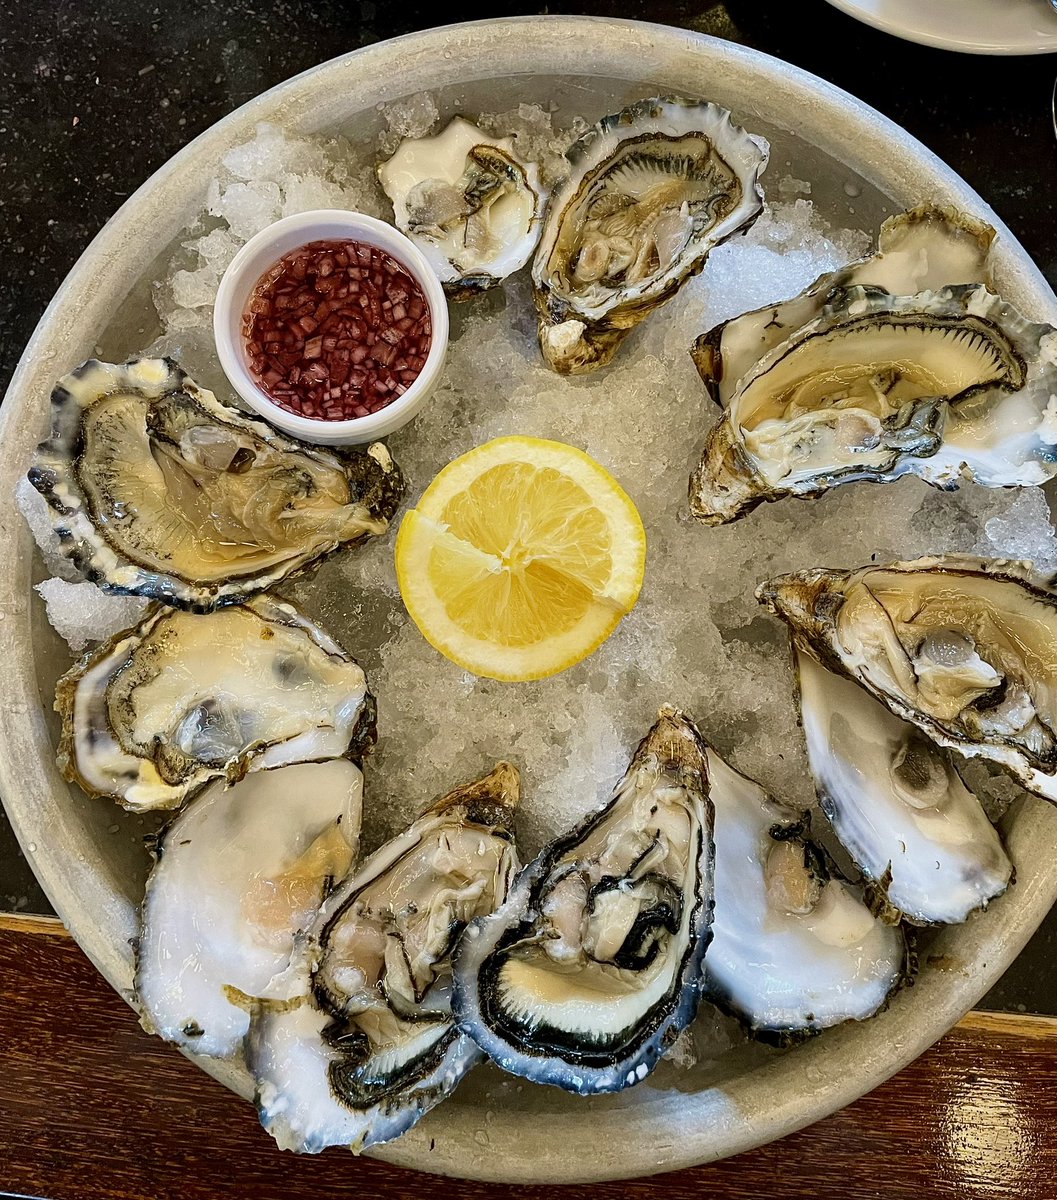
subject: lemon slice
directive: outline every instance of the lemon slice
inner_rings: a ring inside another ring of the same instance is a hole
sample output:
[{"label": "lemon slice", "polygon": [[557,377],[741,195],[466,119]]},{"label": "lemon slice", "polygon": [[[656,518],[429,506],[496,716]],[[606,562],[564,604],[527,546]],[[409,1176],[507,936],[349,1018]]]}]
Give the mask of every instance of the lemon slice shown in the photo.
[{"label": "lemon slice", "polygon": [[396,571],[404,604],[424,637],[446,657],[480,676],[518,682],[552,675],[584,659],[608,637],[637,601],[644,573],[647,538],[634,503],[609,474],[584,452],[563,443],[518,436],[493,440],[454,460],[435,477],[415,508],[404,516],[396,543]]}]

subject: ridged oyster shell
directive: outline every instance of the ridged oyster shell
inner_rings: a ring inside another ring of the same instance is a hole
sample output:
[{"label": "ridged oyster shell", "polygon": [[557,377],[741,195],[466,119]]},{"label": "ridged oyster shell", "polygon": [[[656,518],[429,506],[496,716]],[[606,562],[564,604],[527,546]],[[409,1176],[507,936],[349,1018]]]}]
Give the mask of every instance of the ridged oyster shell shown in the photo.
[{"label": "ridged oyster shell", "polygon": [[674,99],[649,99],[602,119],[567,151],[572,173],[552,193],[532,271],[541,351],[551,367],[564,374],[591,371],[609,362],[627,333],[702,268],[711,249],[756,219],[763,206],[759,178],[767,163],[768,144],[733,123],[731,112],[714,104]]},{"label": "ridged oyster shell", "polygon": [[520,161],[515,155],[513,138],[491,138],[466,119],[457,116],[436,136],[403,140],[392,157],[378,167],[379,181],[393,204],[395,224],[415,242],[432,266],[450,299],[465,299],[495,285],[527,262],[539,240],[546,195],[537,164]]},{"label": "ridged oyster shell", "polygon": [[234,781],[250,770],[359,754],[374,738],[375,703],[361,668],[334,640],[290,606],[262,595],[245,604],[198,615],[152,605],[140,625],[120,633],[84,657],[57,683],[55,707],[63,719],[58,761],[61,772],[91,795],[111,796],[133,811],[174,807],[214,777]]},{"label": "ridged oyster shell", "polygon": [[889,482],[911,473],[945,490],[970,480],[990,487],[1040,484],[1057,474],[1057,332],[1049,325],[1032,323],[982,284],[965,284],[903,297],[860,286],[831,293],[821,315],[767,353],[740,381],[721,418],[709,433],[702,459],[690,482],[690,509],[704,524],[719,525],[739,518],[760,503],[787,495],[813,497],[840,483],[859,481]]},{"label": "ridged oyster shell", "polygon": [[138,359],[119,365],[91,359],[60,380],[51,395],[52,435],[38,447],[28,478],[45,499],[63,551],[85,577],[107,591],[138,595],[196,611],[206,611],[269,588],[339,548],[385,532],[403,493],[403,479],[383,445],[340,454],[296,442],[218,402],[169,359]]},{"label": "ridged oyster shell", "polygon": [[581,1094],[617,1091],[642,1081],[696,1012],[701,993],[701,964],[710,935],[713,872],[712,817],[704,743],[688,717],[666,707],[639,747],[612,800],[544,849],[520,874],[502,908],[468,926],[455,959],[454,1008],[459,1027],[506,1071]]},{"label": "ridged oyster shell", "polygon": [[824,666],[857,682],[898,716],[918,727],[934,741],[968,758],[981,757],[1007,769],[1028,791],[1057,802],[1057,594],[1024,564],[949,555],[844,571],[820,568],[779,577],[759,585],[758,599],[791,627],[795,646],[814,656]]}]

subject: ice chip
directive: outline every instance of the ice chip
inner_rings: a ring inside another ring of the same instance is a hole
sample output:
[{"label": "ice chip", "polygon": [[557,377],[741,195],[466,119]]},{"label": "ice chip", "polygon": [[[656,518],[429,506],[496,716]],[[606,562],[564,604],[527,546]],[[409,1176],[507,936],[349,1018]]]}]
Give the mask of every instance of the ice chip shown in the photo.
[{"label": "ice chip", "polygon": [[210,209],[212,215],[222,217],[228,224],[233,234],[243,241],[247,241],[266,226],[279,218],[282,200],[280,189],[276,183],[269,181],[256,181],[244,182],[236,181],[224,187]]},{"label": "ice chip", "polygon": [[37,585],[36,589],[46,603],[48,620],[75,653],[82,651],[88,644],[104,640],[133,625],[139,620],[148,602],[141,598],[107,594],[89,582],[72,583],[58,578],[50,578]]},{"label": "ice chip", "polygon": [[64,580],[74,580],[80,577],[76,568],[61,552],[59,539],[52,525],[47,504],[43,497],[26,477],[22,475],[16,484],[15,497],[17,507],[28,524],[37,545],[41,552],[45,565],[50,572]]}]

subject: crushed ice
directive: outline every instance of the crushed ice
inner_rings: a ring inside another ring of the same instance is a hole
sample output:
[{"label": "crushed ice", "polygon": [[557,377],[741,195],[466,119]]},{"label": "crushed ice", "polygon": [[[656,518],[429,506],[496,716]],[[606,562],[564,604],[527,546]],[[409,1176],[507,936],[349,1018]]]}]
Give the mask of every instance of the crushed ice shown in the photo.
[{"label": "crushed ice", "polygon": [[[788,570],[955,552],[1034,559],[1042,571],[1057,571],[1057,543],[1042,490],[967,489],[944,495],[909,477],[894,485],[847,485],[814,502],[791,499],[763,507],[732,526],[708,530],[688,518],[686,480],[715,415],[686,351],[696,335],[738,312],[797,293],[818,275],[862,254],[872,240],[863,233],[829,229],[792,176],[752,229],[716,250],[703,273],[630,337],[611,369],[580,379],[562,379],[543,366],[537,351],[531,297],[525,271],[494,293],[453,313],[453,339],[443,382],[416,421],[389,440],[408,476],[410,505],[442,466],[477,443],[512,432],[555,438],[583,447],[616,476],[638,504],[650,541],[641,602],[609,641],[585,662],[549,680],[512,686],[474,678],[433,651],[406,616],[397,592],[390,536],[327,562],[316,576],[283,589],[359,657],[379,699],[379,744],[367,764],[367,848],[399,829],[433,798],[507,757],[523,771],[524,797],[520,828],[525,857],[607,795],[663,702],[688,709],[721,752],[780,796],[805,805],[812,799],[799,735],[786,634],[755,602],[752,593],[760,579]],[[191,375],[219,375],[211,337],[211,299],[224,269],[241,244],[267,223],[292,211],[337,205],[384,216],[385,206],[370,162],[353,160],[342,140],[299,139],[263,124],[253,139],[225,154],[199,223],[189,232],[154,295],[165,332],[149,350],[175,354]],[[480,121],[493,132],[512,132],[538,154],[557,155],[576,131],[555,130],[550,113],[525,105]],[[439,116],[429,96],[387,108],[383,153],[395,137],[430,132]],[[75,595],[48,584],[49,616],[66,636],[101,637],[108,633],[96,609],[77,634],[65,607]]]}]

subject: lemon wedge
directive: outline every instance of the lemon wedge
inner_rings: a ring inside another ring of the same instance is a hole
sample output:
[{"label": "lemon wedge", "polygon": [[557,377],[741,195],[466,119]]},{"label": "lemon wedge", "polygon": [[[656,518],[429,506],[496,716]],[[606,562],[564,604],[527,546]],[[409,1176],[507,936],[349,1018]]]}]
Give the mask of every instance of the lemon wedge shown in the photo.
[{"label": "lemon wedge", "polygon": [[396,543],[396,572],[404,604],[423,636],[446,657],[475,674],[504,681],[522,681],[550,676],[582,660],[607,639],[636,602],[643,581],[646,549],[645,531],[633,502],[608,472],[582,451],[563,443],[515,435],[490,441],[453,461],[436,476],[415,507],[404,516]]}]

